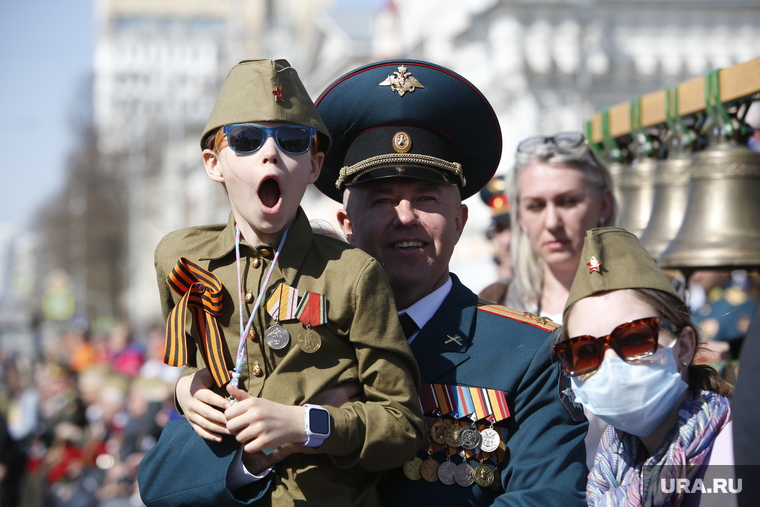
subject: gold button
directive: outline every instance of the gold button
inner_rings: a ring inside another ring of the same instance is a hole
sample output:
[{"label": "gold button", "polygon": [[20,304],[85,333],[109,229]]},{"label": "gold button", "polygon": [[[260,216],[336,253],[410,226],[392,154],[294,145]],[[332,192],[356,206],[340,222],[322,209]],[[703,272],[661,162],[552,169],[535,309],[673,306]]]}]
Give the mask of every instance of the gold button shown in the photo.
[{"label": "gold button", "polygon": [[261,262],[259,258],[257,257],[252,260],[252,265],[254,268],[258,268],[260,266]]},{"label": "gold button", "polygon": [[256,340],[256,333],[254,328],[252,326],[249,330],[248,335],[251,340]]},{"label": "gold button", "polygon": [[253,295],[251,291],[247,291],[245,295],[245,302],[250,303],[253,301]]},{"label": "gold button", "polygon": [[260,255],[263,257],[269,257],[271,254],[271,250],[270,250],[266,248],[261,248],[259,251]]},{"label": "gold button", "polygon": [[257,377],[259,377],[263,374],[262,369],[258,361],[255,361],[252,366],[252,374]]}]

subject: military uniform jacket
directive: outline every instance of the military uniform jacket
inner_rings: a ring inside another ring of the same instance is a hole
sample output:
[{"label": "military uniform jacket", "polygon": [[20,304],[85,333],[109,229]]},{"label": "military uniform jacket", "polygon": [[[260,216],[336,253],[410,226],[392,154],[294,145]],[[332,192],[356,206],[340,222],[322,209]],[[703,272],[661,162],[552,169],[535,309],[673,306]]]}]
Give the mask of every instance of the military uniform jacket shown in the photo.
[{"label": "military uniform jacket", "polygon": [[[319,448],[320,454],[294,454],[276,466],[270,492],[260,503],[280,506],[305,501],[310,505],[377,505],[375,484],[381,475],[376,472],[399,466],[414,455],[422,440],[422,424],[417,397],[419,378],[417,367],[399,324],[388,282],[379,263],[363,252],[339,240],[314,233],[301,208],[290,229],[253,324],[256,338],[246,340],[247,361],[239,385],[252,395],[288,405],[301,405],[326,388],[347,380],[359,380],[367,402],[350,402],[339,408],[326,407],[331,415],[331,435]],[[226,360],[231,371],[240,340],[234,218],[231,214],[227,224],[194,227],[174,232],[164,238],[157,247],[155,261],[163,313],[165,318],[180,298],[164,280],[182,255],[213,272],[223,284],[223,311],[218,323],[227,345]],[[327,323],[311,328],[322,337],[321,348],[314,353],[303,353],[295,339],[306,327],[296,320],[281,323],[290,333],[290,344],[280,351],[269,348],[263,339],[265,330],[275,322],[264,308],[268,296],[281,281],[298,289],[300,294],[310,291],[323,295],[328,300]],[[248,319],[270,264],[275,245],[251,246],[241,240],[241,269],[244,293],[251,292],[250,302],[245,302],[244,321]],[[189,366],[191,371],[205,366],[199,352]],[[257,363],[261,370],[258,377],[253,374],[252,367]]]},{"label": "military uniform jacket", "polygon": [[[558,364],[551,361],[552,331],[557,326],[549,321],[483,302],[452,275],[453,287],[437,311],[413,340],[411,347],[420,368],[422,383],[478,387],[505,391],[511,416],[507,421],[508,434],[504,461],[500,465],[501,488],[498,492],[493,487],[446,485],[440,481],[410,480],[399,468],[390,472],[380,488],[383,506],[484,506],[488,505],[521,506],[585,506],[586,465],[584,440],[588,424],[579,405],[575,406],[564,391],[571,386],[568,377],[562,375]],[[448,339],[458,335],[461,345]]]}]

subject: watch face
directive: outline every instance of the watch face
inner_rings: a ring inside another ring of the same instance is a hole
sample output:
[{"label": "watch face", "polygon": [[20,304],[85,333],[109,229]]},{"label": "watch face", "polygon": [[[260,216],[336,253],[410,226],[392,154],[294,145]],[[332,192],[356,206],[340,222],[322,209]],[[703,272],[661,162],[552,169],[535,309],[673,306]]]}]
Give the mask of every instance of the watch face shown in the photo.
[{"label": "watch face", "polygon": [[319,435],[325,435],[329,434],[329,421],[330,417],[328,411],[323,409],[311,409],[309,412],[309,428],[312,433]]}]

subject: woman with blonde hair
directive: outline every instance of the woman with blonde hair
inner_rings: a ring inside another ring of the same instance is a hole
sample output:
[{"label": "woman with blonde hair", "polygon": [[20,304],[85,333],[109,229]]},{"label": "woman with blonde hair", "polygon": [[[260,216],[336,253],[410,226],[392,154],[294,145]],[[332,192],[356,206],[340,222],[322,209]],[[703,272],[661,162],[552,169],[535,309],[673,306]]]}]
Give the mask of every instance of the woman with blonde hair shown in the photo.
[{"label": "woman with blonde hair", "polygon": [[577,132],[564,132],[549,137],[539,136],[527,138],[518,145],[515,157],[515,165],[509,176],[508,188],[512,205],[512,251],[515,274],[508,287],[503,299],[496,301],[510,307],[561,322],[561,314],[579,261],[584,235],[588,229],[606,224],[614,224],[616,217],[616,206],[612,188],[612,179],[606,165],[594,152],[583,135]]}]

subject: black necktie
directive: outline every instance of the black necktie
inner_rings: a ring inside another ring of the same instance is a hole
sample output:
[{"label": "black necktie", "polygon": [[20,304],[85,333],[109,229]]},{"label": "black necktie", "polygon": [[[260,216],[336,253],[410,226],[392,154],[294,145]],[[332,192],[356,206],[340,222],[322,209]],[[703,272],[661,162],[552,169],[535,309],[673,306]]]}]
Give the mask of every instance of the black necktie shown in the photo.
[{"label": "black necktie", "polygon": [[399,320],[407,340],[415,333],[420,330],[419,328],[412,318],[406,313],[399,314]]}]

